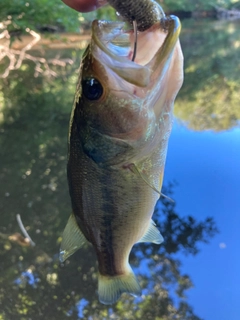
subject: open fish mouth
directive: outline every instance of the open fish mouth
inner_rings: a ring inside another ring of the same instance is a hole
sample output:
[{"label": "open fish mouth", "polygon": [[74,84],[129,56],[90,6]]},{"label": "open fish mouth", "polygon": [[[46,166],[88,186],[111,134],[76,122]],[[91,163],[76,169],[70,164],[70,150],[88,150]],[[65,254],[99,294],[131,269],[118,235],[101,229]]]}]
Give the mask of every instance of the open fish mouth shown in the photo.
[{"label": "open fish mouth", "polygon": [[91,52],[96,60],[106,67],[111,70],[123,79],[132,84],[141,87],[146,87],[156,79],[162,71],[166,68],[178,40],[181,28],[180,22],[176,16],[170,16],[153,25],[151,28],[143,32],[138,32],[137,41],[136,57],[133,62],[135,37],[133,31],[126,30],[124,22],[93,21],[92,28],[92,33]]}]

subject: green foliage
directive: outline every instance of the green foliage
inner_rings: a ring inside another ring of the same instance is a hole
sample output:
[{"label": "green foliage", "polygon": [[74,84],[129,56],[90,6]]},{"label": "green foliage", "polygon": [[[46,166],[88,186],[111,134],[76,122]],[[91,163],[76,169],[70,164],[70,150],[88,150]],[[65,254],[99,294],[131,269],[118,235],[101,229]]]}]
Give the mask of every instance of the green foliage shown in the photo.
[{"label": "green foliage", "polygon": [[63,2],[59,0],[55,1],[43,0],[30,0],[32,1],[17,0],[9,1],[5,0],[1,0],[0,5],[0,21],[6,21],[13,22],[8,25],[8,31],[19,31],[24,32],[26,28],[29,28],[35,30],[45,25],[49,25],[62,27],[69,31],[77,31],[79,24],[78,17],[78,13],[66,6]]},{"label": "green foliage", "polygon": [[41,30],[45,27],[56,28],[60,31],[65,31],[72,32],[70,31],[78,32],[82,24],[88,28],[93,19],[116,20],[116,14],[113,8],[106,6],[94,12],[86,13],[79,13],[65,5],[61,0],[34,0],[30,1],[18,0],[9,1],[5,0],[1,0],[0,7],[0,21],[7,21],[7,25],[8,31],[16,33],[17,32],[24,33],[27,28],[34,30]]},{"label": "green foliage", "polygon": [[158,1],[163,7],[166,11],[176,11],[180,10],[187,11],[192,11],[211,10],[215,8],[215,7],[219,7],[223,8],[228,9],[234,6],[236,2],[236,0],[188,0],[181,0],[177,1],[173,0],[158,0]]},{"label": "green foliage", "polygon": [[111,7],[108,5],[105,6],[95,11],[87,13],[79,13],[80,19],[80,21],[84,21],[86,23],[91,24],[91,23],[94,19],[105,20],[113,21],[117,19],[117,15],[115,10]]},{"label": "green foliage", "polygon": [[239,125],[240,115],[240,97],[238,93],[240,90],[239,78],[240,68],[239,63],[240,50],[239,43],[240,33],[237,22],[218,21],[210,23],[203,21],[184,21],[183,32],[181,41],[185,60],[185,80],[175,105],[175,115],[189,127],[195,130],[204,130],[211,129],[217,131],[225,130]]},{"label": "green foliage", "polygon": [[[94,19],[112,20],[116,20],[116,12],[108,5],[101,8],[95,12],[87,13],[78,13],[64,4],[61,0],[33,0],[29,1],[25,0],[15,0],[11,1],[5,0],[0,0],[0,21],[6,21],[10,22],[8,25],[8,30],[14,32],[18,31],[22,33],[28,28],[35,30],[39,30],[46,26],[56,27],[60,30],[71,31],[77,32],[82,25],[85,27],[89,27],[90,22]],[[185,11],[206,10],[211,10],[215,7],[220,7],[227,8],[234,7],[238,8],[238,5],[235,0],[213,0],[209,1],[205,0],[189,0],[191,1],[183,0],[178,1],[172,0],[159,0],[160,6],[161,4],[166,11],[176,11],[181,10]]]}]

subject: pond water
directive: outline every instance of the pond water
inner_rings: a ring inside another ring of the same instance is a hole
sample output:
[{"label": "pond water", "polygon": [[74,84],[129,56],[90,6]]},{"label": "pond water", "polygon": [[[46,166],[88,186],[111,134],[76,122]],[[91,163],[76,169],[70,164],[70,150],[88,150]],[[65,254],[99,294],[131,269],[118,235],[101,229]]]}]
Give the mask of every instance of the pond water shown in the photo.
[{"label": "pond water", "polygon": [[[62,267],[57,260],[62,233],[71,210],[66,175],[68,123],[78,74],[80,49],[45,49],[30,52],[34,56],[42,56],[50,59],[58,55],[63,59],[72,59],[74,64],[63,67],[51,65],[51,70],[57,73],[58,77],[49,77],[49,71],[36,76],[35,62],[24,60],[20,69],[10,72],[8,77],[0,80],[0,108],[0,320],[75,319],[127,319],[238,320],[240,316],[240,261],[239,252],[240,238],[239,234],[240,224],[240,130],[239,126],[240,112],[240,31],[240,22],[201,21],[185,20],[183,24],[181,39],[185,60],[185,82],[175,104],[175,123],[170,139],[164,181],[164,192],[175,200],[173,204],[165,199],[158,202],[154,218],[165,239],[163,245],[141,244],[135,246],[131,255],[131,263],[143,289],[143,297],[136,299],[125,294],[112,308],[99,304],[96,292],[97,284],[97,268],[95,255],[91,247],[77,251]],[[35,243],[35,247],[25,246],[21,239],[16,242],[16,234],[21,232],[16,219],[19,213],[24,225]]]}]

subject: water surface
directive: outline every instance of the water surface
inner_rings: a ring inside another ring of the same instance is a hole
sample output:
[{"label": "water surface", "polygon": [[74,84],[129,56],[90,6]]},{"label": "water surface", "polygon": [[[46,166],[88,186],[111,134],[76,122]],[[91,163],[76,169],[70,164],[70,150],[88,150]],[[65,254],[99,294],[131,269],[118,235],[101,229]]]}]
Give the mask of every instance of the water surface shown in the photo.
[{"label": "water surface", "polygon": [[[185,82],[175,106],[175,123],[170,140],[164,182],[164,192],[174,199],[175,204],[163,199],[157,206],[154,218],[165,239],[161,246],[146,244],[136,245],[131,255],[131,262],[143,289],[143,297],[136,299],[125,294],[112,308],[99,304],[96,292],[97,284],[97,268],[95,255],[91,247],[78,251],[61,267],[58,261],[58,253],[62,233],[70,213],[70,204],[66,176],[68,123],[78,74],[76,70],[79,64],[80,50],[74,49],[60,50],[60,57],[71,59],[76,62],[63,68],[52,65],[53,71],[57,73],[57,77],[40,74],[36,77],[34,62],[24,61],[19,70],[10,72],[8,77],[0,81],[0,281],[0,320],[31,319],[129,319],[238,320],[240,316],[239,297],[240,280],[239,276],[240,264],[239,253],[240,199],[239,192],[240,170],[240,131],[239,127],[240,111],[240,84],[239,77],[240,35],[239,22],[191,21],[183,22],[182,43],[185,59]],[[15,217],[21,215],[24,224],[36,244],[34,248],[24,246],[8,238],[20,230]],[[59,55],[59,50],[45,49],[31,54],[42,55],[49,59]]]}]

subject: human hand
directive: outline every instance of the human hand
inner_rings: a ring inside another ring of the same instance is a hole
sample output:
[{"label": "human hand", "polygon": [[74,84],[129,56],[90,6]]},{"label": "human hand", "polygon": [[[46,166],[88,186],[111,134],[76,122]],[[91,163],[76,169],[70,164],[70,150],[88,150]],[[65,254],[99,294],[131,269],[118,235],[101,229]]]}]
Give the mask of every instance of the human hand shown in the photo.
[{"label": "human hand", "polygon": [[93,11],[107,3],[107,0],[62,0],[65,4],[74,9],[80,12],[86,12]]}]

